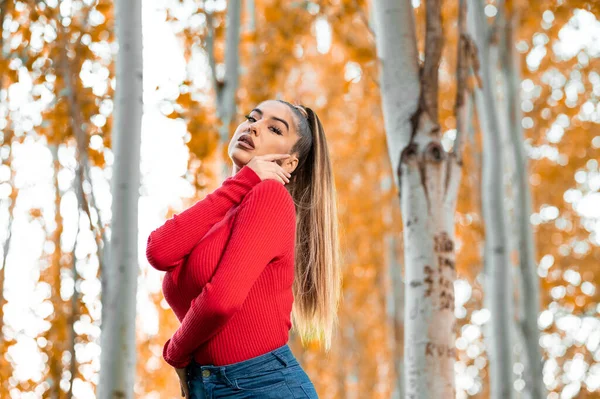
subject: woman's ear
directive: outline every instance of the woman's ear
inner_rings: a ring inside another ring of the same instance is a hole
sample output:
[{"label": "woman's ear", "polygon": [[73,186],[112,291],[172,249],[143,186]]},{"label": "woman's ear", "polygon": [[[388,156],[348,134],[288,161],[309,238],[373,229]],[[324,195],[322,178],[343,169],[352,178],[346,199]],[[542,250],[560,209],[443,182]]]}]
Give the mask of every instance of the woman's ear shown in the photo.
[{"label": "woman's ear", "polygon": [[296,168],[298,165],[298,159],[293,153],[289,158],[285,159],[284,162],[283,168],[289,173],[293,173],[293,172]]}]

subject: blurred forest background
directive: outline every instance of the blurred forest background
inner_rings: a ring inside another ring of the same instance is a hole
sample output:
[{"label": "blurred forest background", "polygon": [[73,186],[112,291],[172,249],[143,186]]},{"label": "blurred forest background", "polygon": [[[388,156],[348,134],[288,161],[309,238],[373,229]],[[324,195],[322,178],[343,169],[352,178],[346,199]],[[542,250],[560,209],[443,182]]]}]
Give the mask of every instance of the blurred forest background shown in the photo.
[{"label": "blurred forest background", "polygon": [[[456,267],[449,279],[455,303],[443,316],[454,333],[448,366],[457,398],[501,398],[507,388],[511,398],[600,398],[600,169],[600,5],[595,0],[469,1],[468,10],[492,35],[469,23],[460,28],[462,1],[380,0],[294,1],[270,0],[160,0],[143,2],[139,36],[144,39],[135,64],[143,66],[143,118],[141,93],[119,93],[117,60],[130,45],[117,42],[118,24],[135,29],[110,0],[0,0],[0,161],[0,398],[93,398],[100,380],[103,286],[119,283],[108,271],[117,254],[106,255],[121,219],[111,222],[114,175],[137,178],[124,162],[118,169],[114,150],[116,98],[140,102],[140,134],[119,127],[137,149],[121,149],[119,157],[140,153],[140,190],[134,189],[139,222],[134,231],[137,260],[128,264],[138,282],[130,300],[137,308],[133,346],[137,357],[132,391],[137,398],[180,398],[177,374],[162,359],[162,346],[179,325],[160,292],[162,274],[150,268],[144,255],[148,232],[219,186],[229,165],[226,150],[230,136],[245,114],[263,99],[280,98],[312,107],[322,119],[333,161],[339,204],[344,280],[339,329],[327,357],[316,342],[303,348],[292,331],[289,344],[314,383],[321,398],[399,398],[411,390],[411,359],[405,359],[405,311],[415,299],[412,280],[405,278],[405,255],[414,249],[406,243],[404,210],[415,204],[401,204],[398,171],[402,146],[392,145],[394,118],[411,117],[383,104],[416,104],[420,93],[406,90],[409,101],[388,90],[402,82],[404,69],[389,70],[411,57],[425,67],[420,75],[406,75],[434,96],[419,102],[439,126],[438,137],[444,153],[459,153],[455,212],[440,211],[453,241]],[[497,229],[485,211],[492,191],[506,227]],[[415,27],[397,22],[388,5],[407,4]],[[412,28],[416,35],[412,55],[405,34],[394,42],[394,32]],[[439,61],[429,61],[426,43],[438,43]],[[498,313],[495,298],[504,298],[511,311]],[[486,128],[496,131],[494,145],[485,146]],[[504,271],[510,284],[501,284],[496,270]],[[487,255],[500,251],[506,255],[498,262]],[[431,35],[431,26],[443,28],[443,36]],[[123,0],[120,10],[140,4]],[[486,159],[502,160],[486,170]],[[487,252],[486,240],[500,246]],[[126,70],[123,79],[141,78]],[[489,357],[492,346],[504,354]],[[426,22],[437,15],[444,23]]]}]

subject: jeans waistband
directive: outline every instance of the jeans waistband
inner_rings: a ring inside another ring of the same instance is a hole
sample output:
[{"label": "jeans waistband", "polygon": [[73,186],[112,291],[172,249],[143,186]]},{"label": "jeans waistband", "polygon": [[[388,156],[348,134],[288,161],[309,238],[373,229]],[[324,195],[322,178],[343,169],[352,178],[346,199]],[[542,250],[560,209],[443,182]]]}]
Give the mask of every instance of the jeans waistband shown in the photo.
[{"label": "jeans waistband", "polygon": [[188,366],[188,373],[198,375],[202,375],[205,370],[211,371],[209,375],[214,375],[225,374],[231,378],[235,378],[249,369],[254,368],[274,360],[275,359],[279,361],[285,368],[298,362],[287,343],[282,346],[264,354],[239,362],[231,364],[218,366],[212,365],[201,365],[193,360]]}]

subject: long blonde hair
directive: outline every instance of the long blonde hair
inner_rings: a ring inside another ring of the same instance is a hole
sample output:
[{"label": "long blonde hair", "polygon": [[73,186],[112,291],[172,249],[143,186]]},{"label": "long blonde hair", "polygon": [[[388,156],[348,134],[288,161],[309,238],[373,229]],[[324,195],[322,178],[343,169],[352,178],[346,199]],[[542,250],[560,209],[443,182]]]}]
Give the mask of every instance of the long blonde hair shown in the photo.
[{"label": "long blonde hair", "polygon": [[299,162],[287,187],[295,202],[297,214],[296,222],[295,277],[293,286],[294,300],[292,311],[292,328],[299,334],[303,347],[306,342],[315,339],[325,344],[326,353],[331,347],[331,341],[338,324],[337,312],[341,297],[342,276],[340,262],[337,210],[337,197],[332,166],[323,127],[316,113],[309,108],[301,105],[294,105],[282,100],[278,100],[291,108],[297,120],[299,138],[290,152],[298,154]]}]

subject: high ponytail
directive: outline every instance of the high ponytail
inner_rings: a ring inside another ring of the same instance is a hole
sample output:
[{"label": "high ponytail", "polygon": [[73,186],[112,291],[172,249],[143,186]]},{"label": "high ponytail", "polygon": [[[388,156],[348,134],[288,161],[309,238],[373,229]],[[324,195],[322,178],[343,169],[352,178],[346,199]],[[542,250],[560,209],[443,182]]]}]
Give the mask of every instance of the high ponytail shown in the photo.
[{"label": "high ponytail", "polygon": [[341,297],[342,276],[340,262],[337,210],[337,196],[331,160],[323,127],[316,113],[308,107],[296,106],[281,100],[277,100],[288,105],[294,113],[298,122],[298,133],[300,137],[290,152],[298,154],[299,162],[287,187],[295,202],[297,214],[296,223],[295,276],[293,288],[294,300],[292,311],[292,328],[300,337],[303,347],[307,341],[317,340],[324,344],[327,353],[331,347],[331,341],[338,324],[337,312]]}]

